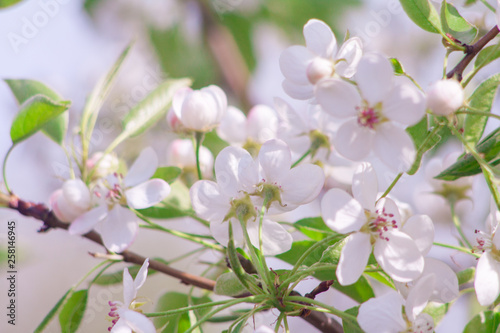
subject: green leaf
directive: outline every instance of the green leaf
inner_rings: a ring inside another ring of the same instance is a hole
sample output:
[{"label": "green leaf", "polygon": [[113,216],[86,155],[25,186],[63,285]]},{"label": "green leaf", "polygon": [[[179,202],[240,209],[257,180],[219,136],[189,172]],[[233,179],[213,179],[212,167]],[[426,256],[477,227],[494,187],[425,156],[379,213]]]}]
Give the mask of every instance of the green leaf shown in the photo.
[{"label": "green leaf", "polygon": [[[371,287],[367,279],[363,276],[354,284],[347,286],[342,286],[336,281],[335,268],[332,264],[332,269],[320,271],[312,275],[316,278],[323,281],[335,279],[334,284],[331,286],[334,288],[355,300],[361,303],[375,296]],[[306,241],[296,241],[292,243],[292,247],[288,252],[275,256],[278,258],[293,265],[297,262],[298,258],[310,247],[316,243],[315,241],[304,240]],[[305,259],[303,264],[307,267],[319,262],[323,257],[323,253],[328,249],[332,250],[334,245],[345,237],[344,235],[339,235],[339,239],[334,240],[328,244],[319,247],[314,251]],[[326,261],[326,257],[329,255],[325,255],[325,263]]]},{"label": "green leaf", "polygon": [[68,109],[70,105],[70,101],[56,102],[43,95],[35,95],[23,103],[20,111],[17,115],[12,124],[10,133],[13,143],[16,144],[24,140],[34,134],[45,126],[48,122],[61,114]]},{"label": "green leaf", "polygon": [[187,79],[171,79],[173,80],[168,80],[161,84],[133,108],[126,116],[123,121],[124,130],[120,136],[120,137],[124,136],[125,138],[136,136],[142,133],[148,128],[153,125],[159,120],[165,116],[172,103],[172,99],[174,94],[179,88],[188,86],[191,84],[191,80]]},{"label": "green leaf", "polygon": [[433,318],[434,322],[435,326],[436,325],[444,318],[448,311],[450,307],[450,303],[441,304],[437,303],[429,302],[428,304],[423,311],[423,312],[428,314]]},{"label": "green leaf", "polygon": [[46,327],[58,312],[61,307],[71,295],[75,289],[71,288],[64,294],[49,312],[44,318],[34,331],[34,333],[41,333]]},{"label": "green leaf", "polygon": [[440,17],[438,13],[435,8],[429,0],[400,0],[402,6],[405,11],[411,20],[418,26],[424,30],[432,33],[443,34],[441,27],[442,27]]},{"label": "green leaf", "polygon": [[[500,74],[496,74],[486,80],[479,85],[470,98],[469,106],[473,109],[489,113],[491,110],[493,102],[495,98],[498,87],[500,83]],[[466,114],[464,126],[464,137],[467,142],[474,145],[479,141],[482,136],[488,120],[488,117],[479,115]]]},{"label": "green leaf", "polygon": [[180,168],[171,166],[172,167],[159,167],[151,178],[158,178],[163,180],[170,184],[172,183],[178,178],[182,171]]},{"label": "green leaf", "polygon": [[0,8],[6,8],[14,5],[22,1],[23,0],[0,0]]},{"label": "green leaf", "polygon": [[214,290],[215,294],[234,297],[241,295],[248,292],[248,291],[242,284],[239,280],[237,276],[232,272],[228,272],[222,274],[217,278]]},{"label": "green leaf", "polygon": [[441,14],[442,30],[446,33],[451,35],[458,40],[463,43],[469,43],[473,41],[476,37],[478,32],[477,28],[462,17],[458,11],[453,5],[446,2],[443,2],[441,9]]},{"label": "green leaf", "polygon": [[473,318],[466,326],[463,333],[491,333],[496,331],[499,326],[500,322],[500,312],[489,311],[485,311],[480,313],[473,317]]},{"label": "green leaf", "polygon": [[[480,166],[474,157],[470,154],[464,154],[452,165],[435,177],[437,179],[448,181],[452,181],[463,177],[475,175],[481,173],[482,171]],[[497,128],[481,141],[476,147],[476,151],[481,154],[483,154],[483,157],[492,167],[500,163],[498,156],[500,153],[500,128]]]},{"label": "green leaf", "polygon": [[[161,296],[157,302],[155,310],[157,312],[162,312],[181,308],[193,305],[197,305],[211,302],[210,298],[205,296],[203,297],[191,297],[192,304],[189,304],[189,299],[186,294],[175,292],[167,292]],[[191,324],[187,310],[185,313],[163,317],[158,317],[154,319],[155,326],[158,328],[164,328],[160,331],[163,333],[180,333],[184,332],[190,328]],[[209,312],[212,308],[208,307],[202,309],[194,310],[195,315],[199,318]]]},{"label": "green leaf", "polygon": [[171,192],[164,201],[153,207],[137,210],[146,217],[158,219],[169,219],[188,216],[192,213],[194,213],[191,208],[189,189],[180,181],[176,180],[171,185]]},{"label": "green leaf", "polygon": [[[357,322],[358,321],[354,322],[350,320],[344,320],[346,319],[342,320],[342,321],[344,332],[351,333],[364,333],[364,332],[361,328]],[[350,314],[356,317],[358,316],[359,306],[356,306],[345,311],[345,313]]]},{"label": "green leaf", "polygon": [[[61,102],[62,98],[54,91],[39,81],[20,79],[22,80],[6,79],[5,81],[8,85],[13,93],[17,101],[20,105],[33,96],[41,94],[56,102]],[[67,130],[68,122],[68,114],[64,113],[49,121],[41,130],[50,138],[60,145],[62,144]]]},{"label": "green leaf", "polygon": [[65,333],[69,333],[76,332],[80,324],[84,314],[87,305],[88,293],[88,289],[75,291],[64,305],[59,315],[59,321],[61,328],[61,332]]},{"label": "green leaf", "polygon": [[473,281],[475,274],[475,268],[473,267],[469,268],[468,268],[459,272],[457,272],[457,276],[459,284],[460,285]]},{"label": "green leaf", "polygon": [[328,228],[321,217],[316,217],[314,218],[306,218],[298,221],[294,223],[294,227],[302,233],[308,237],[314,240],[318,241],[323,239],[330,235],[336,233],[329,228]]},{"label": "green leaf", "polygon": [[109,71],[104,77],[100,79],[88,97],[82,114],[81,123],[81,129],[85,138],[90,139],[100,110],[111,89],[116,76],[131,48],[133,44],[133,41],[127,45]]},{"label": "green leaf", "polygon": [[402,65],[398,59],[394,58],[391,58],[389,59],[393,67],[394,73],[396,75],[404,75],[405,73],[405,71]]},{"label": "green leaf", "polygon": [[496,45],[487,46],[480,51],[476,57],[474,65],[475,70],[476,69],[480,67],[483,67],[487,65],[497,59],[500,58],[500,48],[498,44]]}]

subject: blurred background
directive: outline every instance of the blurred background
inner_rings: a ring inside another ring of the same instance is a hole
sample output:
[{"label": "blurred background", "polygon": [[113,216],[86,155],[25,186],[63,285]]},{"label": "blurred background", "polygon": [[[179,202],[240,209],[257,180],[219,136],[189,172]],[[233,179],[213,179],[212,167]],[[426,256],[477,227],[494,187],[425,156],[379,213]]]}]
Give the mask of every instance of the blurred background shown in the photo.
[{"label": "blurred background", "polygon": [[[0,11],[0,79],[32,79],[41,81],[72,102],[67,143],[75,139],[74,130],[87,96],[99,78],[105,74],[123,49],[133,39],[135,44],[101,113],[96,128],[92,152],[103,150],[120,131],[121,120],[128,110],[168,77],[192,77],[194,89],[217,83],[227,92],[230,104],[247,111],[254,104],[273,105],[273,97],[278,96],[299,107],[304,103],[291,100],[281,89],[282,76],[278,61],[280,53],[291,44],[303,44],[302,27],[312,17],[330,24],[340,44],[347,33],[362,38],[366,51],[379,51],[399,60],[424,89],[442,76],[444,50],[440,37],[420,31],[407,17],[397,0],[98,0],[27,0]],[[40,222],[19,215],[7,209],[0,209],[2,244],[5,244],[6,222],[15,219],[18,229],[18,310],[16,327],[7,326],[5,318],[0,321],[0,332],[31,332],[36,327],[61,296],[98,262],[88,252],[103,252],[101,248],[79,237],[72,237],[60,229],[39,235]],[[49,195],[69,177],[65,155],[60,148],[40,132],[16,148],[9,159],[7,174],[10,186],[17,195],[26,200],[48,204]],[[431,208],[436,210],[434,218],[441,233],[440,241],[456,242],[448,216],[432,202],[416,195],[416,189],[425,177],[423,168],[415,177],[404,179],[395,187],[394,194],[398,199],[408,202],[415,212],[422,213]],[[167,260],[196,248],[191,244],[168,235],[142,230],[131,250],[146,256],[160,256]],[[81,332],[107,331],[108,300],[122,300],[121,284],[108,289],[93,286]],[[163,119],[148,133],[123,143],[117,150],[118,155],[132,162],[144,146],[154,146],[162,165],[166,165],[166,146],[174,138]],[[4,156],[10,146],[9,129],[18,107],[7,85],[0,81],[0,156]],[[438,328],[437,332],[457,332],[462,330],[474,309],[474,297],[462,297]],[[471,220],[483,220],[488,212],[489,196],[481,178],[474,180],[474,200],[463,215],[470,231],[477,227]],[[157,274],[150,278],[139,294],[152,298],[145,310],[152,311],[158,295],[170,290],[187,292],[189,288],[166,276]],[[477,5],[466,10],[464,15],[485,31],[494,25],[494,17]],[[446,261],[456,271],[475,262],[449,251],[435,251],[434,255]],[[173,266],[194,273],[201,273],[205,267],[198,262],[213,255],[207,252],[203,257],[180,261]],[[338,293],[329,290],[321,299],[342,309],[350,308],[355,303]],[[0,304],[5,304],[7,286],[3,261],[0,270]],[[171,227],[189,231],[197,227],[191,220],[166,222]],[[293,321],[292,332],[315,331],[300,319]],[[380,188],[385,188],[395,175],[380,173]],[[449,142],[436,153],[442,155],[458,149],[456,144]],[[301,285],[308,292],[318,284],[312,280]],[[499,68],[494,65],[478,76],[484,78]],[[207,331],[219,332],[228,325],[212,325]],[[45,332],[59,332],[58,324],[54,321]],[[114,270],[121,270],[125,266],[115,265]],[[273,267],[286,267],[276,261]],[[449,61],[457,62],[458,55]]]}]

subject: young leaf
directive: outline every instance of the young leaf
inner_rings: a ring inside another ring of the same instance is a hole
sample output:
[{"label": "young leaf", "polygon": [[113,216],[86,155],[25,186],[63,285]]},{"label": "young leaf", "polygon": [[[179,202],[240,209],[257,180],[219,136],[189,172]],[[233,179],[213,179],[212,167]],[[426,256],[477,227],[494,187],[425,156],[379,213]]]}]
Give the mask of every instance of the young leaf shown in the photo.
[{"label": "young leaf", "polygon": [[170,184],[172,183],[178,178],[182,171],[180,168],[171,166],[172,167],[159,167],[151,178],[158,178],[163,180]]},{"label": "young leaf", "polygon": [[[470,154],[464,154],[452,165],[435,177],[437,179],[449,181],[455,180],[464,177],[478,174],[482,171],[480,166],[474,157]],[[500,128],[497,128],[480,142],[476,147],[477,152],[483,155],[484,160],[488,162],[492,167],[500,163],[500,159],[497,158],[500,152]]]},{"label": "young leaf", "polygon": [[214,290],[215,294],[226,296],[234,297],[238,296],[248,292],[246,288],[242,285],[237,276],[232,272],[228,272],[222,274],[217,278]]},{"label": "young leaf", "polygon": [[34,331],[34,333],[39,333],[43,332],[43,331],[53,318],[56,315],[60,308],[72,294],[74,289],[72,288],[71,288],[64,294],[49,312],[44,318]]},{"label": "young leaf", "polygon": [[61,333],[71,333],[76,332],[83,318],[84,313],[87,305],[88,291],[87,289],[74,292],[64,305],[59,315],[59,320],[61,328]]},{"label": "young leaf", "polygon": [[411,20],[418,26],[424,30],[432,33],[443,34],[441,21],[438,13],[435,8],[429,0],[400,0],[402,6],[405,11]]},{"label": "young leaf", "polygon": [[441,15],[442,29],[444,32],[449,34],[461,42],[465,43],[469,43],[473,41],[476,37],[478,32],[477,28],[471,24],[461,16],[457,9],[453,5],[446,2],[443,2],[441,9]]},{"label": "young leaf", "polygon": [[500,324],[500,312],[492,311],[483,311],[475,316],[466,326],[463,333],[487,333],[498,332],[497,329]]},{"label": "young leaf", "polygon": [[437,303],[430,302],[425,308],[423,312],[428,314],[433,318],[434,322],[435,326],[436,325],[444,318],[450,307],[450,303],[441,304]]},{"label": "young leaf", "polygon": [[130,42],[126,47],[111,68],[107,75],[98,82],[87,99],[82,115],[81,122],[81,129],[85,138],[90,139],[98,114],[106,98],[110,91],[115,78],[118,72],[130,50],[134,42]]},{"label": "young leaf", "polygon": [[2,8],[6,8],[14,5],[23,0],[0,0],[0,9]]},{"label": "young leaf", "polygon": [[[357,322],[358,321],[354,322],[349,320],[342,320],[342,321],[344,332],[355,333],[362,333],[364,332],[361,328]],[[344,311],[348,314],[350,314],[356,317],[357,317],[359,309],[359,306],[357,306]]]},{"label": "young leaf", "polygon": [[440,133],[440,129],[435,129],[432,131],[427,131],[427,116],[424,116],[422,120],[417,124],[410,127],[406,130],[410,135],[414,143],[415,147],[418,147],[414,163],[411,167],[407,172],[410,176],[416,173],[420,167],[421,162],[424,154],[433,147],[440,142],[441,136],[437,133]]},{"label": "young leaf", "polygon": [[457,272],[457,277],[460,285],[470,282],[474,279],[475,273],[475,268],[471,267],[472,268],[468,268],[459,272]]},{"label": "young leaf", "polygon": [[391,58],[389,59],[392,65],[394,72],[395,75],[404,75],[405,73],[405,71],[402,65],[398,59],[394,58]]},{"label": "young leaf", "polygon": [[[17,101],[21,105],[32,96],[41,94],[56,102],[61,102],[62,98],[57,93],[39,81],[22,79],[20,80],[6,79],[5,81],[9,86]],[[60,145],[61,145],[66,134],[68,123],[68,113],[64,113],[47,122],[46,126],[43,126],[42,131],[50,138]]]},{"label": "young leaf", "polygon": [[328,228],[321,217],[314,218],[306,218],[298,221],[294,223],[294,227],[302,233],[311,239],[319,241],[334,233],[330,228]]},{"label": "young leaf", "polygon": [[144,99],[135,106],[127,115],[123,121],[124,129],[123,133],[119,136],[126,138],[138,135],[154,124],[166,114],[171,105],[174,93],[180,88],[190,85],[191,81],[188,79],[178,79],[174,80],[168,80],[160,85]]},{"label": "young leaf", "polygon": [[474,68],[476,69],[480,67],[483,67],[487,65],[497,59],[500,58],[500,48],[498,44],[494,45],[488,46],[482,49],[478,54],[474,63]]},{"label": "young leaf", "polygon": [[[470,99],[469,106],[474,109],[485,112],[490,112],[497,90],[498,86],[500,83],[500,74],[496,74],[486,80],[479,85],[473,93]],[[467,142],[474,145],[479,141],[482,136],[488,120],[488,117],[479,115],[467,114],[465,118],[464,129],[464,137]]]},{"label": "young leaf", "polygon": [[[191,327],[189,316],[186,310],[186,312],[182,314],[155,318],[154,323],[157,328],[163,328],[158,332],[167,333],[182,333]],[[156,306],[155,311],[160,312],[177,309],[189,306],[189,299],[186,294],[175,292],[167,292],[160,297]],[[205,297],[191,297],[192,305],[197,305],[211,302],[211,298]],[[210,311],[210,307],[205,308],[194,311],[197,317],[201,317]]]},{"label": "young leaf", "polygon": [[13,144],[17,144],[35,133],[44,127],[48,122],[61,114],[68,109],[70,105],[70,101],[56,102],[43,95],[35,95],[24,102],[19,113],[17,115],[12,124],[10,133]]}]

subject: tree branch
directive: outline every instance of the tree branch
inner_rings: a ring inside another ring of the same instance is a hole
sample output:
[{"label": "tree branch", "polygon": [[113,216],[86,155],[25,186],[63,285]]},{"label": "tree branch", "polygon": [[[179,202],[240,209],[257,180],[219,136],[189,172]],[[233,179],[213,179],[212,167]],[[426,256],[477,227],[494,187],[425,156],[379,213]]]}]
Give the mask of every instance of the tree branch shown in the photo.
[{"label": "tree branch", "polygon": [[[9,198],[9,208],[16,210],[21,214],[25,216],[32,217],[41,221],[44,223],[39,232],[46,232],[53,228],[57,228],[67,230],[70,224],[62,222],[43,204],[37,204],[24,201],[12,193]],[[206,290],[213,291],[215,286],[215,281],[178,270],[156,260],[149,260],[149,267],[157,271],[178,279],[185,284],[195,286]],[[332,318],[321,312],[312,312],[306,316],[301,317],[322,332],[327,333],[339,333],[343,332],[342,326]],[[146,258],[131,251],[126,250],[120,254],[125,262],[142,265]],[[100,235],[95,230],[81,236],[103,246],[104,246]]]},{"label": "tree branch", "polygon": [[496,25],[493,28],[473,45],[464,45],[466,48],[465,52],[466,54],[464,58],[447,74],[447,78],[451,78],[456,77],[458,81],[462,81],[464,71],[469,64],[480,51],[494,38],[499,34],[499,29]]}]

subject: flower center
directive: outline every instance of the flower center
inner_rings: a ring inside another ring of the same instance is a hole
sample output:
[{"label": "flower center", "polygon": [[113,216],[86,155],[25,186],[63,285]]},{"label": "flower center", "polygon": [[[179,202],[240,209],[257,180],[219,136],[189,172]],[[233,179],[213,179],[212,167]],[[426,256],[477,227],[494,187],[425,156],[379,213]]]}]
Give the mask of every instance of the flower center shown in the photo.
[{"label": "flower center", "polygon": [[100,185],[104,191],[96,191],[95,195],[100,198],[102,197],[104,192],[104,198],[106,203],[110,208],[116,204],[125,205],[127,204],[125,195],[124,193],[125,187],[123,184],[123,175],[115,172],[115,173],[102,183]]},{"label": "flower center", "polygon": [[483,253],[487,251],[489,251],[494,258],[498,261],[500,262],[500,249],[497,249],[494,244],[492,238],[493,240],[493,235],[491,235],[482,231],[476,229],[475,231],[476,237],[476,241],[477,245],[472,248],[472,253],[478,252]]},{"label": "flower center", "polygon": [[108,303],[110,307],[110,311],[108,314],[110,321],[111,319],[112,324],[109,328],[108,326],[108,331],[111,331],[114,326],[118,321],[120,318],[120,317],[117,311],[118,309],[118,304],[115,302],[113,302],[109,301]]},{"label": "flower center", "polygon": [[357,107],[358,115],[358,124],[363,127],[367,127],[373,130],[375,126],[383,121],[383,118],[380,113],[376,108],[367,106],[365,107]]},{"label": "flower center", "polygon": [[429,315],[425,313],[420,313],[417,317],[413,323],[408,323],[409,328],[404,332],[406,333],[429,333],[434,332],[434,322],[433,318]]},{"label": "flower center", "polygon": [[319,81],[324,78],[332,77],[334,72],[334,66],[331,60],[319,57],[316,57],[308,66],[306,70],[306,74],[308,79],[311,84],[315,84]]},{"label": "flower center", "polygon": [[224,221],[228,221],[231,218],[241,219],[246,222],[252,218],[255,219],[257,216],[257,212],[256,208],[253,203],[248,194],[244,193],[246,194],[241,198],[231,200],[231,207],[229,211],[224,218]]},{"label": "flower center", "polygon": [[260,183],[256,187],[256,191],[250,195],[261,196],[266,204],[266,209],[269,209],[273,202],[277,202],[282,207],[287,206],[282,204],[281,197],[282,190],[281,186],[277,183],[267,183],[265,179],[262,179]]},{"label": "flower center", "polygon": [[398,228],[396,220],[394,218],[394,214],[386,212],[384,207],[382,210],[376,210],[375,214],[370,212],[366,212],[369,221],[367,225],[366,224],[368,231],[373,235],[371,236],[377,237],[383,240],[389,241],[388,237],[384,236],[384,233],[394,229]]}]

